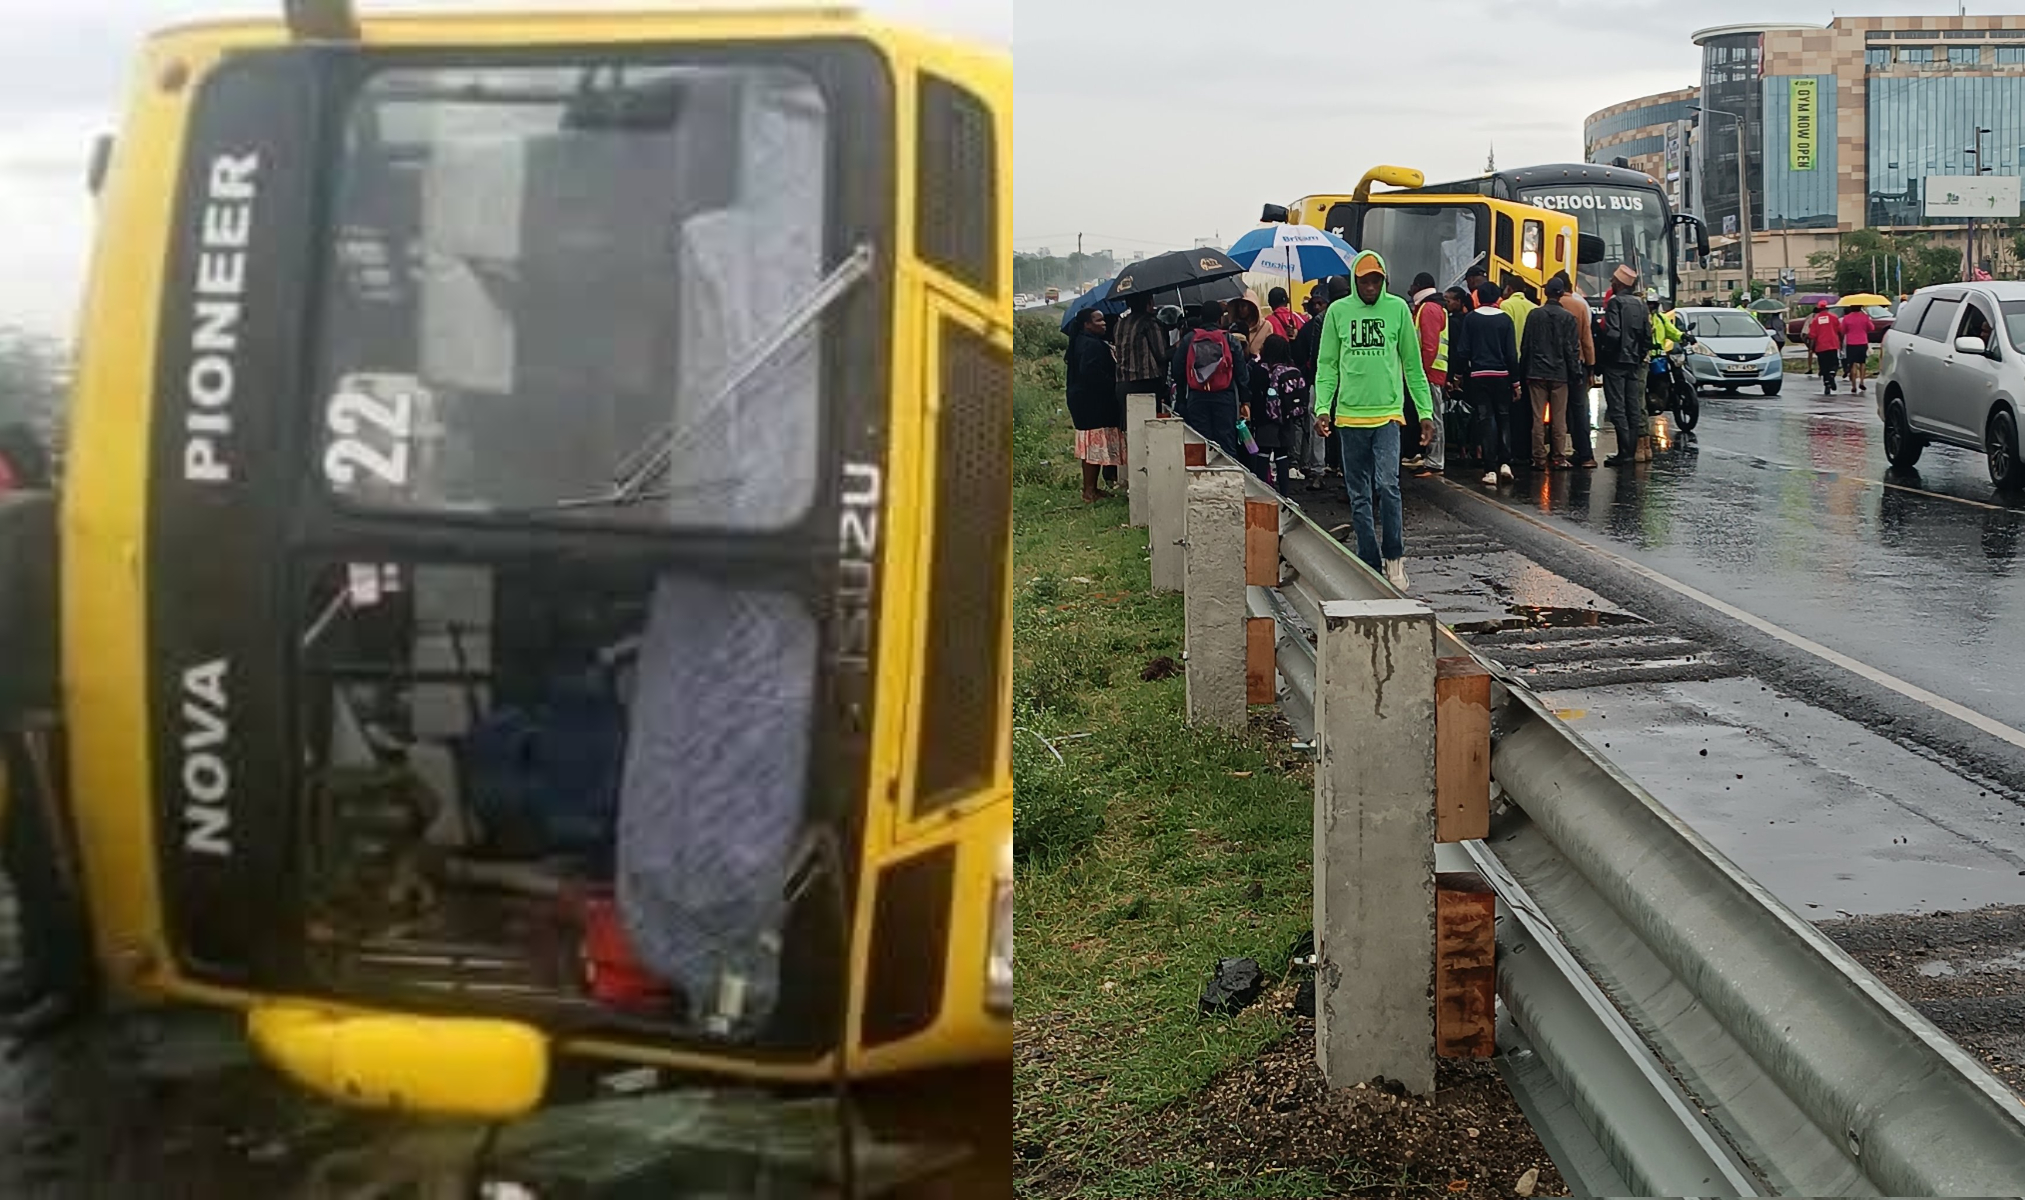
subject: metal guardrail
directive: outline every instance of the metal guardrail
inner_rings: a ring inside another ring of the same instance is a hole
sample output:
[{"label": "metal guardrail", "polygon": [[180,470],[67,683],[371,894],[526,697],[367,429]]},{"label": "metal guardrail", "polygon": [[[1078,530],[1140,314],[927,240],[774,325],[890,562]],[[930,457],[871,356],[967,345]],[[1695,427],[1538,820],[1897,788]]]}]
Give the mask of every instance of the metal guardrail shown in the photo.
[{"label": "metal guardrail", "polygon": [[[1495,681],[1492,776],[1504,800],[1488,840],[1439,847],[1443,860],[1477,870],[1497,892],[1500,1068],[1572,1186],[1590,1193],[1689,1195],[2025,1195],[2025,1103],[1800,916],[1790,911],[1561,722],[1524,686],[1485,662]],[[1279,504],[1281,572],[1278,587],[1250,589],[1250,615],[1275,618],[1280,704],[1302,738],[1312,739],[1316,663],[1311,638],[1329,601],[1397,599],[1389,584],[1288,500],[1247,474],[1247,495]],[[1439,624],[1440,656],[1476,655]],[[1235,465],[1212,444],[1207,453],[1217,465]]]}]

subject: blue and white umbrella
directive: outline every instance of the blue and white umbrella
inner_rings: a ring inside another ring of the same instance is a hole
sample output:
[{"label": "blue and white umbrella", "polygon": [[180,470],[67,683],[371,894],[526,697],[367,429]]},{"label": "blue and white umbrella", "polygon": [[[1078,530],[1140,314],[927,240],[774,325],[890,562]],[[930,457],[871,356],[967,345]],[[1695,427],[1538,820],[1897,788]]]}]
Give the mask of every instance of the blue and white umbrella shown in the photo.
[{"label": "blue and white umbrella", "polygon": [[1232,259],[1246,268],[1248,276],[1273,276],[1290,284],[1349,274],[1356,251],[1340,236],[1308,225],[1280,223],[1253,230],[1237,240],[1228,252]]}]

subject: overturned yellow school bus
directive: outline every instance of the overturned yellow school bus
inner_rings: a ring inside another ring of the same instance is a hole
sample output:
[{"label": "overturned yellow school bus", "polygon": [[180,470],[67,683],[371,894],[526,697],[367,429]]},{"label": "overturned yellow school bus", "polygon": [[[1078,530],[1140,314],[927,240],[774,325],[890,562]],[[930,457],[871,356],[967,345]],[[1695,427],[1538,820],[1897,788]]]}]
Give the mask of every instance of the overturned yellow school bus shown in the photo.
[{"label": "overturned yellow school bus", "polygon": [[100,183],[100,231],[83,324],[60,518],[61,689],[0,722],[69,769],[7,778],[5,799],[63,814],[49,834],[74,856],[103,979],[117,998],[242,1006],[269,1057],[313,1085],[356,1101],[505,1114],[534,1103],[551,1054],[588,1054],[785,1081],[1010,1057],[1010,61],[835,10],[367,17],[304,2],[284,20],[191,25],[150,40]]},{"label": "overturned yellow school bus", "polygon": [[[1511,279],[1539,291],[1554,274],[1566,271],[1573,278],[1579,263],[1601,256],[1601,239],[1581,240],[1574,217],[1519,201],[1474,193],[1445,193],[1424,187],[1424,174],[1417,169],[1382,165],[1367,171],[1350,194],[1306,195],[1287,206],[1265,204],[1260,220],[1310,225],[1337,234],[1358,249],[1374,249],[1387,261],[1387,287],[1405,297],[1415,276],[1426,271],[1440,290],[1461,283],[1474,268],[1500,286]],[[1314,286],[1311,280],[1292,289],[1302,297]],[[1396,190],[1373,191],[1374,184],[1386,184]]]}]

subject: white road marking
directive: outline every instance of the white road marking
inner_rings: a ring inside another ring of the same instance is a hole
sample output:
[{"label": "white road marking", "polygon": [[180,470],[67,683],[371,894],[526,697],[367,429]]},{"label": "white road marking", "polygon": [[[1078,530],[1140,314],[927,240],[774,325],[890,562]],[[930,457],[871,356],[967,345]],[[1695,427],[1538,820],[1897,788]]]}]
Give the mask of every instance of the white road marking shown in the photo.
[{"label": "white road marking", "polygon": [[1994,511],[2019,513],[2018,507],[1978,500],[1887,481],[1878,481],[1847,471],[1785,462],[1754,453],[1698,445],[1696,452],[1748,462],[1779,470],[1810,474],[1839,482],[1846,480],[1868,487],[1894,491],[1929,499],[1947,501]]},{"label": "white road marking", "polygon": [[1444,478],[1441,483],[1479,502],[1514,515],[1540,529],[1601,556],[1639,576],[1711,608],[1787,644],[1960,721],[2016,747],[2025,749],[2025,733],[1958,703],[1857,660],[1648,567],[1589,540],[1577,536],[1522,511],[1503,505]]}]

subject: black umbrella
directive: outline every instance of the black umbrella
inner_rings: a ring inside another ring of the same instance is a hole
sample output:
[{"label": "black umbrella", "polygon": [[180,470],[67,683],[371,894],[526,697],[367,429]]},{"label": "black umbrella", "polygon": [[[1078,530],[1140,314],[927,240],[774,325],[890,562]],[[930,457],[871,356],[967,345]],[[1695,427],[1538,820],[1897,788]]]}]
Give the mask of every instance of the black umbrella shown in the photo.
[{"label": "black umbrella", "polygon": [[1222,251],[1207,247],[1190,250],[1178,250],[1157,255],[1129,265],[1121,271],[1105,294],[1105,299],[1125,299],[1134,295],[1174,291],[1185,287],[1231,278],[1244,273],[1244,268]]},{"label": "black umbrella", "polygon": [[[1188,307],[1199,305],[1204,300],[1228,301],[1247,296],[1247,291],[1240,277],[1225,277],[1207,282],[1151,294],[1154,305],[1173,304]],[[1090,308],[1098,308],[1108,316],[1115,316],[1125,311],[1126,298],[1111,299],[1103,296],[1108,287],[1108,280],[1106,285],[1092,288],[1076,299],[1065,314],[1061,323],[1061,331],[1066,333],[1082,320],[1082,314]]]},{"label": "black umbrella", "polygon": [[1241,278],[1236,277],[1225,277],[1156,295],[1156,303],[1176,303],[1186,306],[1199,304],[1204,300],[1230,300],[1242,297],[1247,294]]}]

